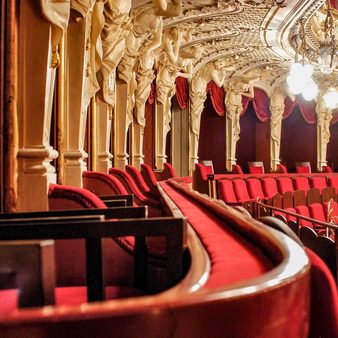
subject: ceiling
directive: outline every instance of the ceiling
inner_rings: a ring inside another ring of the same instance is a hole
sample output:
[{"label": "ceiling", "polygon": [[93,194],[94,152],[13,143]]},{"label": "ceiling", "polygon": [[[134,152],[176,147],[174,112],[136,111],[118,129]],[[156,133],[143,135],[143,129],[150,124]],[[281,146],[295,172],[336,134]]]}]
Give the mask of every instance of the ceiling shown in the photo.
[{"label": "ceiling", "polygon": [[[193,61],[193,68],[195,72],[208,62],[223,58],[235,66],[235,71],[229,73],[229,77],[234,76],[255,76],[259,75],[260,79],[254,86],[260,87],[269,93],[287,74],[295,54],[294,47],[298,40],[292,38],[296,30],[298,20],[304,17],[308,43],[314,52],[318,49],[319,31],[326,14],[320,14],[321,8],[325,4],[325,0],[220,0],[196,0],[192,1],[182,0],[183,11],[181,16],[164,19],[164,30],[174,26],[179,27],[185,31],[189,31],[192,36],[192,41],[186,41],[181,44],[181,51],[191,46],[196,46],[204,51],[199,58]],[[316,81],[320,83],[327,80],[318,70],[315,74]],[[133,0],[133,8],[150,1]],[[312,60],[316,67],[316,59]]]}]

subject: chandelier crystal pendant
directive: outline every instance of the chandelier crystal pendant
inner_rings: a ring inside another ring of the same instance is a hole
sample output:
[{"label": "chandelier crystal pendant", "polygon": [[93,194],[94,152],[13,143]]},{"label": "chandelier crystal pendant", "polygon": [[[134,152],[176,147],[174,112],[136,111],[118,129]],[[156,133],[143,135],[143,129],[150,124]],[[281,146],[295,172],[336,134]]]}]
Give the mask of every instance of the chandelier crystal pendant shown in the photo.
[{"label": "chandelier crystal pendant", "polygon": [[335,69],[337,65],[337,57],[336,42],[334,33],[335,29],[335,22],[330,5],[330,0],[327,3],[327,15],[324,24],[324,29],[325,37],[324,41],[320,42],[318,62],[320,69],[323,74],[331,74]]},{"label": "chandelier crystal pendant", "polygon": [[327,92],[323,97],[325,104],[328,109],[334,109],[338,107],[338,93],[336,89],[334,88],[330,88]]}]

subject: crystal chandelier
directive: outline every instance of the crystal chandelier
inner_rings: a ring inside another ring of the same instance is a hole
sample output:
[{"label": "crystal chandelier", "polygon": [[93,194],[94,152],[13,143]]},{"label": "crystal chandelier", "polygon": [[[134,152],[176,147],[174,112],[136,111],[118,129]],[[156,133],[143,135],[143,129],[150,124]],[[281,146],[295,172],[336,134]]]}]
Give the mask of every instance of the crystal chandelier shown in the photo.
[{"label": "crystal chandelier", "polygon": [[[312,77],[313,71],[313,65],[305,63],[306,43],[306,38],[305,33],[304,22],[302,19],[299,23],[299,36],[301,43],[296,50],[295,61],[291,66],[290,72],[287,81],[290,90],[294,95],[302,94],[305,100],[309,101],[313,99],[317,96],[318,92],[318,86],[314,81]],[[299,63],[298,58],[300,54],[301,60]]]},{"label": "crystal chandelier", "polygon": [[[315,99],[318,94],[318,87],[312,78],[313,70],[314,70],[313,66],[305,61],[305,55],[310,56],[309,51],[314,52],[307,45],[304,20],[302,18],[298,24],[298,29],[294,37],[295,44],[296,48],[295,61],[291,66],[289,75],[287,81],[290,91],[295,95],[302,94],[305,100],[310,100]],[[321,73],[327,75],[333,73],[336,68],[338,62],[337,57],[337,49],[335,35],[335,21],[329,1],[327,1],[326,17],[323,26],[324,36],[320,42],[317,57],[318,65]],[[337,90],[333,88],[329,88],[323,97],[326,105],[328,109],[333,109],[338,107],[338,94]]]},{"label": "crystal chandelier", "polygon": [[324,40],[320,44],[318,61],[321,72],[325,74],[329,74],[333,72],[337,66],[336,43],[334,32],[335,28],[335,23],[330,4],[330,0],[327,3],[327,15],[324,24],[324,28],[325,36]]}]

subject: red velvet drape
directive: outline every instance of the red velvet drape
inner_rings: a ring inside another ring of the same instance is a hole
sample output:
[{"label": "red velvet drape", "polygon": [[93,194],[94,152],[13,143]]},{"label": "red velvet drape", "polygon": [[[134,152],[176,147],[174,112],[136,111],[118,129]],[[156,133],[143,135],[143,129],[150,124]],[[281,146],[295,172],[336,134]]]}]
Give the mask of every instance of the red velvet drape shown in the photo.
[{"label": "red velvet drape", "polygon": [[338,109],[334,109],[336,110],[333,110],[333,117],[331,123],[332,125],[338,123]]},{"label": "red velvet drape", "polygon": [[269,98],[266,93],[262,90],[257,88],[254,88],[254,92],[253,107],[257,117],[259,121],[264,122],[268,121],[270,115],[269,104]]},{"label": "red velvet drape", "polygon": [[176,96],[178,104],[181,109],[185,109],[187,105],[189,97],[189,89],[187,79],[186,79],[182,77],[177,77],[176,80]]},{"label": "red velvet drape", "polygon": [[225,93],[223,88],[218,87],[214,81],[210,81],[207,86],[207,90],[210,94],[211,101],[214,108],[216,112],[219,116],[224,116],[225,112]]}]

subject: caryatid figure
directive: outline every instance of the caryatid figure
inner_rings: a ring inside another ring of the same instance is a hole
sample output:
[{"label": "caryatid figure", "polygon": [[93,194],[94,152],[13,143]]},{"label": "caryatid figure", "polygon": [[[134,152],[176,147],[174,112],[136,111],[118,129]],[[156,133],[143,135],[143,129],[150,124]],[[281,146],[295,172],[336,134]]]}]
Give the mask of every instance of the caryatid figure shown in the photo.
[{"label": "caryatid figure", "polygon": [[225,100],[226,112],[226,166],[227,170],[232,171],[232,165],[236,163],[236,157],[235,159],[237,141],[238,141],[240,133],[240,116],[243,111],[242,96],[245,96],[250,98],[254,98],[253,83],[254,80],[248,80],[244,78],[240,77],[231,79],[229,83],[225,88],[226,92]]},{"label": "caryatid figure", "polygon": [[227,71],[233,70],[233,67],[226,62],[220,59],[217,60],[209,63],[199,70],[192,79],[190,85],[190,100],[191,104],[190,109],[190,118],[189,122],[190,126],[190,164],[190,171],[193,170],[194,163],[196,163],[198,159],[197,152],[198,154],[198,146],[201,115],[204,108],[204,103],[207,96],[207,85],[212,79],[218,87],[222,87],[226,76]]},{"label": "caryatid figure", "polygon": [[102,60],[100,70],[97,74],[101,89],[100,94],[100,98],[109,105],[113,107],[115,98],[115,71],[125,51],[125,42],[130,30],[130,21],[129,14],[131,7],[131,0],[108,0],[104,5],[103,15],[104,19],[104,25],[102,28],[101,36],[102,44]]},{"label": "caryatid figure", "polygon": [[270,106],[269,106],[271,114],[270,129],[270,146],[271,168],[272,170],[276,170],[276,165],[280,163],[280,141],[281,135],[282,119],[285,108],[285,104],[284,102],[286,97],[289,96],[292,101],[294,101],[295,97],[288,89],[288,85],[284,82],[281,84],[277,84],[270,97]]},{"label": "caryatid figure", "polygon": [[126,39],[126,49],[120,64],[118,68],[119,78],[128,83],[130,79],[130,75],[135,68],[135,64],[137,60],[139,50],[144,41],[149,38],[152,34],[156,34],[155,31],[161,29],[162,25],[160,23],[163,19],[163,17],[171,17],[180,15],[182,11],[182,7],[181,0],[173,0],[169,1],[163,0],[152,0],[152,3],[142,5],[132,10],[130,14],[132,24],[128,35]]},{"label": "caryatid figure", "polygon": [[321,172],[322,166],[327,165],[327,158],[326,160],[327,152],[327,145],[330,139],[330,125],[333,115],[331,109],[327,108],[327,107],[323,98],[324,94],[325,93],[321,93],[321,95],[318,95],[316,107],[317,121],[317,166],[319,171]]},{"label": "caryatid figure", "polygon": [[179,28],[175,27],[170,29],[163,34],[162,50],[158,58],[157,66],[156,93],[157,101],[164,106],[163,107],[165,122],[165,136],[170,129],[169,125],[171,120],[171,99],[175,93],[175,80],[182,68],[178,65],[180,44],[182,40],[182,34]]}]

